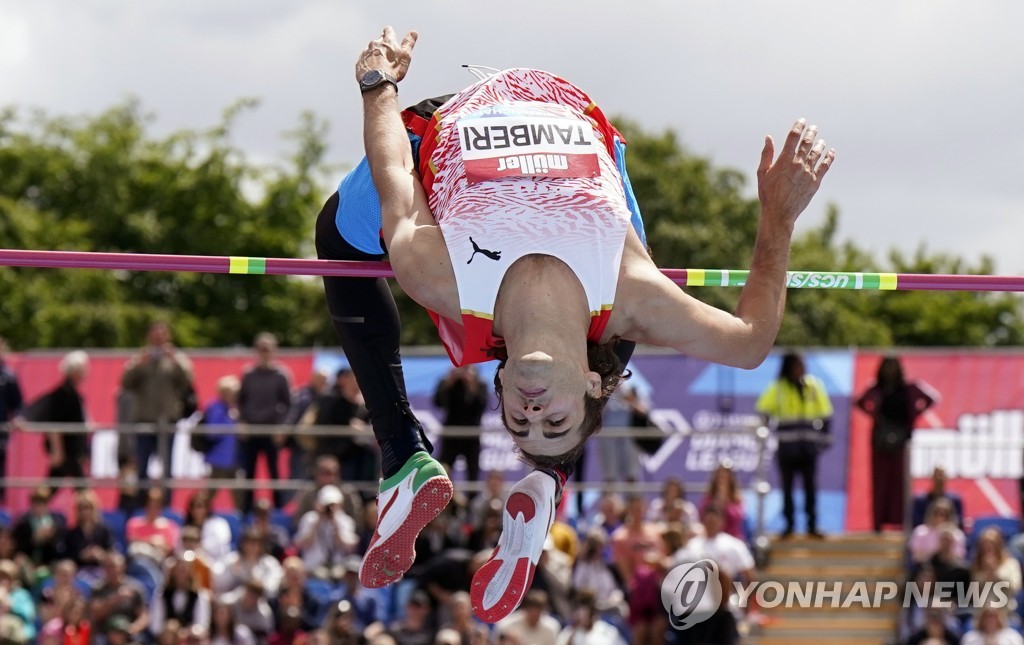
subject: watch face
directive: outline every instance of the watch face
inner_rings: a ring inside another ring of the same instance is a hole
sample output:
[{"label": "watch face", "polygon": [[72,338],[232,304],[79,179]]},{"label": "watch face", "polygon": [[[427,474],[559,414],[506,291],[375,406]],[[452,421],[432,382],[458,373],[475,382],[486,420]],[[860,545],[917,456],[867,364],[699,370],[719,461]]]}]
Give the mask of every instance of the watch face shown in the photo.
[{"label": "watch face", "polygon": [[371,70],[363,75],[361,82],[362,87],[373,87],[380,83],[384,80],[384,74],[378,70]]}]

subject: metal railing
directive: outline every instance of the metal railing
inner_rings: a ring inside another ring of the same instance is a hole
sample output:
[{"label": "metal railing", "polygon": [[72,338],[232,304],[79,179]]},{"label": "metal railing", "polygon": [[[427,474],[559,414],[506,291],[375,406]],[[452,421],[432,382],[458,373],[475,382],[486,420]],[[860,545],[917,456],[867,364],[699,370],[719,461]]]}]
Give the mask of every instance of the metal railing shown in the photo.
[{"label": "metal railing", "polygon": [[[231,434],[238,438],[261,436],[318,437],[350,437],[364,440],[366,447],[376,450],[376,443],[369,429],[344,426],[249,425],[241,424],[226,426],[196,424],[185,421],[174,423],[84,424],[33,422],[21,420],[5,425],[0,424],[0,432],[79,434],[90,432],[107,432],[122,436],[153,434],[158,435],[158,457],[160,465],[169,463],[171,441],[177,434],[186,440],[193,434],[220,435]],[[309,488],[309,479],[248,480],[243,478],[173,477],[165,471],[160,476],[144,482],[131,482],[116,477],[6,477],[1,481],[5,488],[37,488],[82,487],[119,489],[144,486],[157,486],[169,489],[221,488],[228,490],[275,490],[294,491]],[[591,438],[597,441],[628,437],[635,439],[684,439],[700,434],[752,436],[757,443],[757,462],[747,486],[755,492],[758,501],[755,513],[755,539],[765,543],[765,498],[771,490],[768,480],[771,434],[767,427],[751,425],[708,429],[701,431],[658,428],[606,427]],[[571,481],[570,488],[574,491],[612,491],[625,495],[659,493],[665,485],[660,481],[584,481]],[[500,429],[489,427],[464,427],[444,426],[428,433],[443,438],[478,437],[485,433],[502,433]],[[460,491],[470,493],[479,492],[487,485],[481,481],[460,481],[455,484]],[[375,493],[379,484],[375,481],[353,482],[344,484],[365,493]],[[703,495],[708,489],[707,482],[686,482],[687,494]],[[508,437],[509,451],[515,449],[512,440]]]}]

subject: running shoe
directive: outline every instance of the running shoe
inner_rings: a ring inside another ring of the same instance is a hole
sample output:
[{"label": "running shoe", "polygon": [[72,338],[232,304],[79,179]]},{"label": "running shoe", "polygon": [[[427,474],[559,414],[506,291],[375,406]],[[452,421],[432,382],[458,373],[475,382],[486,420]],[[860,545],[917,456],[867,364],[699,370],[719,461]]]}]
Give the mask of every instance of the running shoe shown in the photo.
[{"label": "running shoe", "polygon": [[441,513],[451,499],[453,486],[442,465],[425,452],[420,451],[413,454],[398,472],[381,483],[377,500],[378,506],[377,526],[361,565],[359,575],[361,583],[367,588],[379,588],[401,579],[414,562],[416,538],[422,529]]},{"label": "running shoe", "polygon": [[487,623],[494,623],[509,615],[518,607],[530,586],[555,514],[558,485],[554,476],[540,470],[534,470],[511,488],[504,507],[502,532],[499,541],[490,558],[474,575],[470,592],[472,607],[476,616]]}]

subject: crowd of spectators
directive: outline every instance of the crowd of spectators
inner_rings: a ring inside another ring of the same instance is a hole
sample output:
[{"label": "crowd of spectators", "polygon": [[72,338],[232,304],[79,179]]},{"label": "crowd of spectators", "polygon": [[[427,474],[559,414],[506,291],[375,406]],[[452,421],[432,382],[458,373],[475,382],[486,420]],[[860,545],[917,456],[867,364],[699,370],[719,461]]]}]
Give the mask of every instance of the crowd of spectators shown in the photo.
[{"label": "crowd of spectators", "polygon": [[[276,358],[277,340],[268,333],[256,337],[253,364],[241,374],[222,375],[212,401],[196,402],[190,359],[173,345],[167,324],[151,326],[145,346],[126,364],[121,383],[120,422],[160,424],[190,415],[201,430],[192,434],[192,448],[203,454],[212,479],[252,478],[261,455],[276,479],[279,450],[290,452],[291,478],[309,481],[307,490],[219,495],[217,488],[190,490],[184,506],[172,507],[170,494],[148,480],[149,464],[160,452],[155,435],[137,435],[120,456],[125,481],[137,479],[137,489],[105,509],[94,490],[76,488],[71,512],[56,512],[52,490],[34,490],[28,511],[0,529],[0,642],[81,643],[436,643],[571,644],[662,643],[670,630],[659,592],[663,576],[675,565],[706,557],[721,559],[737,575],[752,575],[753,559],[744,541],[742,503],[734,472],[725,466],[713,474],[705,500],[689,500],[680,480],[670,480],[653,500],[606,491],[570,521],[564,503],[546,544],[531,588],[519,610],[494,626],[474,618],[468,596],[470,580],[498,543],[508,482],[501,471],[479,472],[479,440],[471,437],[441,443],[446,465],[460,457],[483,484],[479,493],[457,493],[451,504],[418,537],[416,562],[403,581],[384,589],[366,589],[358,581],[360,559],[374,532],[377,512],[373,494],[352,483],[375,480],[378,468],[359,388],[350,370],[315,374],[299,388]],[[88,356],[77,351],[61,362],[62,384],[28,407],[5,389],[5,414],[26,413],[39,422],[81,422],[86,419],[77,386],[88,370]],[[435,398],[448,424],[479,426],[488,389],[474,370],[455,370],[439,384]],[[46,441],[52,474],[77,476],[81,453],[75,435],[55,433]],[[738,614],[729,609],[709,625],[734,639]],[[349,425],[364,435],[326,436],[307,431],[316,425]],[[627,391],[619,408],[634,416],[643,412],[637,393]],[[291,428],[288,432],[253,434],[237,431],[246,425]],[[1,389],[14,378],[0,363]]]},{"label": "crowd of spectators", "polygon": [[[120,510],[102,510],[94,490],[77,491],[73,513],[51,511],[49,490],[34,490],[29,511],[0,530],[0,642],[9,643],[404,643],[520,643],[661,643],[669,630],[660,595],[662,577],[673,566],[711,556],[730,576],[752,580],[755,562],[744,540],[726,533],[727,512],[714,497],[703,502],[698,521],[677,480],[669,483],[655,505],[640,496],[624,498],[610,490],[601,495],[591,522],[556,520],[530,590],[519,610],[494,626],[474,619],[467,594],[474,570],[485,562],[496,543],[508,483],[496,472],[486,474],[487,489],[471,498],[461,494],[418,538],[416,563],[403,580],[385,589],[364,589],[357,578],[361,556],[374,530],[375,504],[342,482],[336,457],[324,454],[316,460],[316,479],[291,504],[295,513],[287,513],[266,497],[258,497],[248,517],[233,511],[212,512],[208,491],[192,491],[184,508],[170,508],[164,490],[149,487],[144,507],[127,519]],[[735,635],[737,614],[727,607],[707,628]]]},{"label": "crowd of spectators", "polygon": [[[995,524],[970,526],[968,534],[964,529],[963,500],[946,488],[947,477],[943,468],[938,467],[933,471],[931,489],[913,499],[912,518],[915,524],[907,544],[908,564],[908,579],[924,592],[924,601],[909,603],[902,613],[900,623],[901,642],[910,645],[925,643],[944,643],[968,645],[991,643],[1024,645],[1021,633],[1024,629],[1019,604],[1022,588],[1022,562],[1024,552],[1007,544],[1007,534],[1020,533],[1019,522],[1008,519]],[[954,585],[951,589],[967,589],[974,583],[979,592],[988,584],[1003,583],[1009,606],[999,606],[998,598],[990,595],[980,608],[953,601],[952,606],[937,594],[938,584]]]}]

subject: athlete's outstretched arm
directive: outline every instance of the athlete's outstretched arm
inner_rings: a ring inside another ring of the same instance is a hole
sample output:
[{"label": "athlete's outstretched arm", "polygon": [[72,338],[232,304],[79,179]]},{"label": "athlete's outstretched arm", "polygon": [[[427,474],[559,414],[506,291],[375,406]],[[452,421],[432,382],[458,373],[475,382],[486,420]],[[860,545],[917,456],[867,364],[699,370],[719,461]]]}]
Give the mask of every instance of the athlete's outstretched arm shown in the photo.
[{"label": "athlete's outstretched arm", "polygon": [[734,315],[705,304],[687,295],[650,265],[639,269],[630,283],[637,286],[639,302],[649,303],[646,310],[636,310],[632,323],[639,341],[661,346],[669,346],[689,355],[724,364],[752,369],[761,363],[774,344],[784,311],[786,292],[786,276],[791,238],[796,220],[809,203],[835,158],[835,149],[825,149],[825,141],[817,138],[817,126],[808,126],[801,118],[791,129],[778,159],[774,160],[774,144],[770,136],[766,138],[757,174],[761,215],[749,274]]},{"label": "athlete's outstretched arm", "polygon": [[[443,238],[432,215],[414,163],[406,130],[401,118],[397,100],[397,87],[389,82],[363,93],[364,117],[364,146],[371,173],[381,204],[382,232],[398,282],[411,297],[422,305],[443,315],[458,319],[458,301],[454,275]],[[358,82],[368,72],[376,70],[390,74],[399,82],[405,77],[418,36],[413,30],[398,43],[393,29],[389,25],[380,37],[370,42],[357,61],[355,72]]]}]

